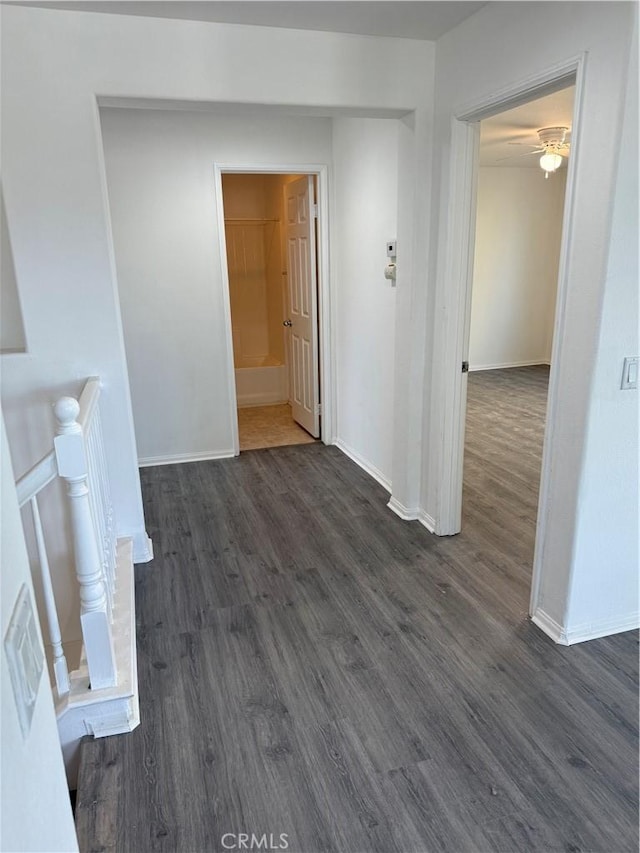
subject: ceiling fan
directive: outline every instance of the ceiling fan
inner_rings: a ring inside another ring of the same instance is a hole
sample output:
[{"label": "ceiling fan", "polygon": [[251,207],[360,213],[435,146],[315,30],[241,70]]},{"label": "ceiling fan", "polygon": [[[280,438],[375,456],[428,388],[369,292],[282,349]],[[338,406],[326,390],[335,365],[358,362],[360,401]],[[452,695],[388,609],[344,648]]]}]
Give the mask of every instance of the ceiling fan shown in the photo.
[{"label": "ceiling fan", "polygon": [[[540,128],[537,132],[539,142],[531,151],[516,156],[527,156],[541,153],[540,166],[545,172],[545,179],[559,168],[562,163],[563,158],[568,156],[570,145],[568,138],[570,134],[570,128],[562,126]],[[523,142],[509,142],[510,145],[525,145],[530,144]],[[510,156],[501,160],[512,159]]]}]

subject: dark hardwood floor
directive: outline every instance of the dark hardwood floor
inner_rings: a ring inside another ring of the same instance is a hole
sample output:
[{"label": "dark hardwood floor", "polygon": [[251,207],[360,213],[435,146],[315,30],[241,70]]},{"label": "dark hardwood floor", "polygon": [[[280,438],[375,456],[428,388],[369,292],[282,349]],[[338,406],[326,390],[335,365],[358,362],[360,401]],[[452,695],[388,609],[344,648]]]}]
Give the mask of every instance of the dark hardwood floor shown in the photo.
[{"label": "dark hardwood floor", "polygon": [[638,848],[638,636],[628,633],[568,648],[556,646],[527,619],[547,372],[541,367],[470,375],[463,533],[448,539],[435,538],[416,522],[403,522],[386,508],[387,493],[338,450],[317,444],[247,452],[235,459],[142,470],[147,519],[157,559],[136,569],[141,726],[131,735],[84,742],[76,822],[83,852],[221,851],[238,842],[237,833],[255,834],[265,850],[287,841],[289,851],[351,853],[506,851],[592,851],[634,853]]}]

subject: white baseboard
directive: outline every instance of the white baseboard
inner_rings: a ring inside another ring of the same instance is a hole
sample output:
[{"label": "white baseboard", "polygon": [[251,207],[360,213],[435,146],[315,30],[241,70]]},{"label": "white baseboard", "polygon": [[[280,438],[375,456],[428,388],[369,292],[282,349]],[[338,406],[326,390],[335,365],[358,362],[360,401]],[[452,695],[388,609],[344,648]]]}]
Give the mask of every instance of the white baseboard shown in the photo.
[{"label": "white baseboard", "polygon": [[550,360],[544,358],[540,359],[492,364],[482,365],[470,365],[469,372],[484,371],[510,368],[541,365],[550,366]]},{"label": "white baseboard", "polygon": [[436,523],[434,519],[427,513],[423,510],[420,510],[417,517],[419,522],[431,533],[436,534]]},{"label": "white baseboard", "polygon": [[399,501],[399,500],[392,496],[388,502],[387,507],[403,520],[408,521],[418,520],[419,511],[418,508],[408,508]]},{"label": "white baseboard", "polygon": [[340,439],[335,439],[334,444],[339,449],[374,479],[390,493],[391,491],[391,482],[383,473],[367,460],[362,457],[359,453],[348,446]]},{"label": "white baseboard", "polygon": [[602,637],[633,630],[638,630],[640,627],[640,614],[636,613],[630,615],[603,620],[600,620],[568,628],[566,632],[569,646],[570,645],[595,639]]},{"label": "white baseboard", "polygon": [[172,454],[168,455],[148,457],[143,457],[138,459],[138,464],[139,468],[192,462],[205,461],[231,458],[235,456],[234,450],[224,450],[222,451],[214,451],[199,453]]},{"label": "white baseboard", "polygon": [[133,560],[134,564],[137,564],[149,562],[153,559],[153,545],[152,541],[145,531],[132,536],[133,546]]},{"label": "white baseboard", "polygon": [[436,530],[436,525],[434,519],[427,513],[423,510],[418,508],[408,508],[395,498],[391,497],[387,505],[394,513],[404,520],[409,521],[416,520],[430,532],[435,534]]},{"label": "white baseboard", "polygon": [[537,607],[531,617],[531,621],[553,640],[556,644],[569,645],[564,628],[544,611]]},{"label": "white baseboard", "polygon": [[571,645],[640,628],[640,614],[636,613],[620,617],[586,623],[567,628],[561,626],[543,610],[537,607],[530,619],[555,642],[562,645]]}]

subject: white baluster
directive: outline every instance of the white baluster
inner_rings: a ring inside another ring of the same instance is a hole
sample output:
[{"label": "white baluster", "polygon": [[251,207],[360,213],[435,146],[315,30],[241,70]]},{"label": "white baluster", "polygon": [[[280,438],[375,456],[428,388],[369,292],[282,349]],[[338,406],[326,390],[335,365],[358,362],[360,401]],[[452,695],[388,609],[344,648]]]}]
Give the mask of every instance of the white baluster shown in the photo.
[{"label": "white baluster", "polygon": [[56,685],[59,697],[69,693],[69,676],[67,664],[62,645],[62,641],[51,578],[50,568],[45,545],[43,532],[37,500],[34,495],[30,501],[31,506],[41,574],[45,606],[49,631],[49,636],[53,649],[54,660],[53,662]]},{"label": "white baluster", "polygon": [[110,615],[112,607],[112,587],[107,557],[105,520],[104,519],[101,478],[98,471],[96,460],[97,456],[95,422],[86,426],[85,439],[85,446],[87,451],[89,496],[102,566],[108,605]]},{"label": "white baluster", "polygon": [[97,689],[116,685],[116,669],[107,599],[100,552],[93,522],[87,484],[88,470],[85,445],[82,428],[77,419],[80,410],[77,400],[64,396],[55,404],[54,411],[57,422],[57,436],[54,442],[59,473],[67,482],[67,492],[70,503],[77,578],[80,586],[81,621],[92,689]]},{"label": "white baluster", "polygon": [[98,474],[102,487],[104,516],[106,532],[106,546],[107,562],[109,567],[112,587],[112,591],[115,590],[116,542],[115,524],[114,520],[109,478],[106,461],[100,411],[98,406],[96,410],[94,427],[97,441],[97,452]]}]

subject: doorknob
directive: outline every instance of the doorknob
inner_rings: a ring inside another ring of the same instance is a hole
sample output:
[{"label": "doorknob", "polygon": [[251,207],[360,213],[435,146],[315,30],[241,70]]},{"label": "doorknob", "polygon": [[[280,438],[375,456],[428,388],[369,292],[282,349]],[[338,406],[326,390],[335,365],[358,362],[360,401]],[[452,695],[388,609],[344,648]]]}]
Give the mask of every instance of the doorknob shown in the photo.
[{"label": "doorknob", "polygon": [[292,322],[290,319],[286,319],[288,320],[283,321],[283,326],[287,327],[291,327],[292,326]]}]

